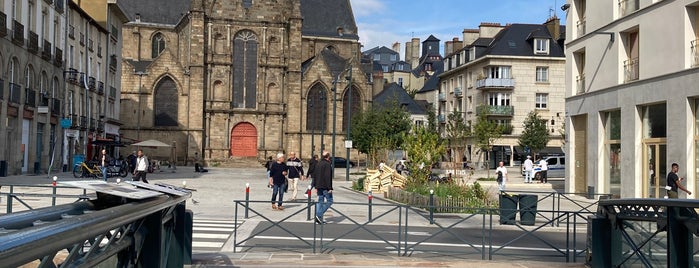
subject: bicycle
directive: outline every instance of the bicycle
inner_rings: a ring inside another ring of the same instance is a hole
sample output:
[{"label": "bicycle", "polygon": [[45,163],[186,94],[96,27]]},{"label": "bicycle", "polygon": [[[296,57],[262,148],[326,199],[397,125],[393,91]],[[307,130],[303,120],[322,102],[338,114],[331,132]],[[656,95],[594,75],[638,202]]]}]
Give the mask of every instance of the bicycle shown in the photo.
[{"label": "bicycle", "polygon": [[98,178],[102,178],[102,172],[100,168],[94,165],[91,169],[86,162],[83,162],[79,164],[75,164],[75,165],[73,169],[73,174],[75,178],[82,178],[89,177]]}]

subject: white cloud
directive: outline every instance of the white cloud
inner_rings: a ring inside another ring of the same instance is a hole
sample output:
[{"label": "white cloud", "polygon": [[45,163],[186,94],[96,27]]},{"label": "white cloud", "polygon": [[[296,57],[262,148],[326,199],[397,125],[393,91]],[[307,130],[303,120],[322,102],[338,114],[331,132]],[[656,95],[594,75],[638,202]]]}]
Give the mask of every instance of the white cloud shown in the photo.
[{"label": "white cloud", "polygon": [[385,6],[382,0],[351,0],[351,4],[353,9],[354,16],[367,16],[376,13],[381,13],[385,10]]}]

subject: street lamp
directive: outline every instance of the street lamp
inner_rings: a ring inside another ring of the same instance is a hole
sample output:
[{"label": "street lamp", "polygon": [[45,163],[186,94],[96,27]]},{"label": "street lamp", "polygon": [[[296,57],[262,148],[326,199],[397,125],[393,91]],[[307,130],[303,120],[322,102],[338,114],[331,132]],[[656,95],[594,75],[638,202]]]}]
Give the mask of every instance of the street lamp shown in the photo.
[{"label": "street lamp", "polygon": [[[349,67],[338,74],[333,81],[333,123],[332,146],[332,153],[333,161],[331,162],[332,170],[332,176],[334,179],[334,171],[335,163],[334,159],[335,155],[336,139],[336,133],[337,105],[336,101],[337,95],[337,84],[339,81],[341,76],[347,71],[351,71],[351,64]],[[349,166],[349,157],[345,160],[347,161],[346,166]],[[351,72],[350,77],[351,79]]]},{"label": "street lamp", "polygon": [[137,138],[140,142],[140,138],[141,118],[141,104],[142,84],[142,77],[148,74],[142,71],[135,71],[134,74],[139,76],[138,94],[137,92],[138,99],[137,122]]},{"label": "street lamp", "polygon": [[313,98],[310,103],[309,105],[311,109],[307,112],[312,115],[311,122],[312,133],[311,140],[311,157],[313,157],[313,155],[315,152],[315,147],[314,140],[316,124],[315,125],[316,114],[313,108],[314,107],[315,99],[316,98]]},{"label": "street lamp", "polygon": [[346,177],[346,181],[349,181],[350,165],[350,150],[352,146],[352,141],[350,136],[351,120],[351,112],[353,107],[352,104],[352,96],[354,91],[352,87],[352,64],[349,67],[349,75],[345,78],[349,81],[348,102],[348,112],[346,138]]}]

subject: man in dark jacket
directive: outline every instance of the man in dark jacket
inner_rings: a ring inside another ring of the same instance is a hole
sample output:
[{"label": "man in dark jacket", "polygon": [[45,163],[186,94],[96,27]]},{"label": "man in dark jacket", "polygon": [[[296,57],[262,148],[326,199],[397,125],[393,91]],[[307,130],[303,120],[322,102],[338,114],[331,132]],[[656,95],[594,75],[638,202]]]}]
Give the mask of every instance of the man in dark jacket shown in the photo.
[{"label": "man in dark jacket", "polygon": [[330,154],[327,152],[323,152],[323,159],[316,164],[314,171],[313,178],[313,183],[317,191],[318,199],[316,206],[316,211],[315,222],[319,224],[324,224],[323,217],[324,213],[329,209],[333,202],[332,169],[330,161]]},{"label": "man in dark jacket", "polygon": [[[277,153],[277,161],[271,165],[270,170],[269,185],[273,188],[272,197],[272,209],[277,210],[282,210],[284,209],[282,205],[284,190],[283,188],[287,181],[286,177],[288,173],[288,168],[284,161],[284,153]],[[277,194],[279,197],[277,200]],[[277,204],[274,204],[276,200]]]},{"label": "man in dark jacket", "polygon": [[298,183],[299,179],[305,180],[304,172],[303,167],[302,161],[298,158],[296,156],[295,152],[290,152],[289,155],[290,156],[287,161],[286,164],[288,168],[288,184],[292,191],[292,195],[289,201],[295,201],[297,196],[298,190]]}]

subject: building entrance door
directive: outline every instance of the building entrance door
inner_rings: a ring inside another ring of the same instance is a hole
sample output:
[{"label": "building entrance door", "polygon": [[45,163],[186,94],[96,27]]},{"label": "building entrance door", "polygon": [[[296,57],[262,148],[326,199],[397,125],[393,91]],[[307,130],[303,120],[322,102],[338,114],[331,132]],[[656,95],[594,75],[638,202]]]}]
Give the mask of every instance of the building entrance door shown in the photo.
[{"label": "building entrance door", "polygon": [[643,178],[645,178],[643,183],[644,187],[644,197],[649,198],[663,198],[666,194],[665,185],[666,187],[666,175],[668,171],[667,167],[666,150],[666,144],[663,142],[648,142],[644,144],[643,161],[644,165],[643,169],[644,173]]},{"label": "building entrance door", "polygon": [[247,123],[240,123],[235,126],[231,131],[230,148],[230,152],[231,156],[238,157],[257,157],[257,131],[254,125]]}]

